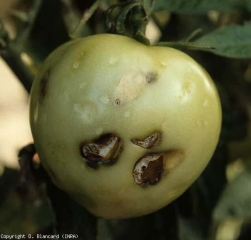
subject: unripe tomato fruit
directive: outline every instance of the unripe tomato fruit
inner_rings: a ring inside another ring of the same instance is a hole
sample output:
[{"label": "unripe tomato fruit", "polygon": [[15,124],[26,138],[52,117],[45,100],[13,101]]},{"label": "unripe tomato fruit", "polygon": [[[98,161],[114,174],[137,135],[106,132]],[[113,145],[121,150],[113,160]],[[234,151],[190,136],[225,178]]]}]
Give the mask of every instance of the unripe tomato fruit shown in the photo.
[{"label": "unripe tomato fruit", "polygon": [[146,46],[132,39],[123,36],[107,34],[100,34],[66,43],[53,52],[44,63],[34,82],[31,94],[30,109],[30,119],[35,145],[44,167],[56,185],[65,191],[94,215],[110,219],[135,217],[153,212],[163,207],[181,195],[199,176],[212,156],[218,141],[221,125],[221,108],[217,91],[212,80],[202,67],[186,54],[168,47]]}]

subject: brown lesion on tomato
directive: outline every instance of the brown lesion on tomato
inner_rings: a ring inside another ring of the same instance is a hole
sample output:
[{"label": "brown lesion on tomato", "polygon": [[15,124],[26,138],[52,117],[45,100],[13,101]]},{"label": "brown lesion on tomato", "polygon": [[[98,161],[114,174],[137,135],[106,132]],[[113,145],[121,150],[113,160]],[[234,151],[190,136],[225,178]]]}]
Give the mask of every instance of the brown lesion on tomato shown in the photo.
[{"label": "brown lesion on tomato", "polygon": [[159,144],[161,139],[161,133],[157,131],[144,138],[145,139],[132,139],[131,142],[136,145],[146,149],[149,149]]},{"label": "brown lesion on tomato", "polygon": [[82,143],[80,147],[81,153],[81,154],[84,158],[86,160],[86,164],[90,167],[96,169],[101,165],[111,165],[115,163],[117,161],[120,154],[123,146],[122,141],[119,136],[112,134],[106,134],[97,139],[93,141]]},{"label": "brown lesion on tomato", "polygon": [[44,74],[40,82],[40,101],[43,101],[48,92],[48,81],[50,76],[50,72],[48,69]]},{"label": "brown lesion on tomato", "polygon": [[133,172],[133,176],[135,183],[143,187],[147,186],[148,185],[154,185],[158,183],[165,175],[169,173],[174,169],[180,164],[184,157],[183,151],[179,150],[169,150],[169,151],[162,153],[149,153],[139,159],[134,166]]},{"label": "brown lesion on tomato", "polygon": [[150,153],[139,159],[136,163],[134,167],[133,174],[134,179],[137,184],[142,186],[149,185],[153,185],[160,181],[162,175],[164,170],[163,158],[163,154],[159,153]]},{"label": "brown lesion on tomato", "polygon": [[146,81],[147,83],[151,83],[156,81],[158,77],[158,74],[155,72],[150,72],[152,71],[148,72],[147,72],[145,76]]}]

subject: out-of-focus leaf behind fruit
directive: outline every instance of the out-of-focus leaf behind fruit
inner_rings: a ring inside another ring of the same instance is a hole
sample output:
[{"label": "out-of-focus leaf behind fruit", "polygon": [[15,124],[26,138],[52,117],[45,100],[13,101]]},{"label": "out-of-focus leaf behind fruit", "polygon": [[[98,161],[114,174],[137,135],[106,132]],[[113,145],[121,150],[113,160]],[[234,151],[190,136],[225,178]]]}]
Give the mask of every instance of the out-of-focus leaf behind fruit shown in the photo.
[{"label": "out-of-focus leaf behind fruit", "polygon": [[37,15],[35,19],[29,36],[26,42],[25,46],[25,50],[32,58],[39,66],[49,54],[57,47],[63,43],[69,40],[69,38],[67,30],[62,17],[62,6],[60,0],[43,0],[41,6]]},{"label": "out-of-focus leaf behind fruit", "polygon": [[219,55],[232,58],[245,59],[251,59],[251,23],[247,23],[242,26],[238,25],[226,26],[218,29],[202,37],[195,41],[196,44],[210,46],[215,48],[209,51]]},{"label": "out-of-focus leaf behind fruit", "polygon": [[222,193],[222,195],[213,213],[214,219],[218,221],[226,219],[230,217],[240,219],[251,219],[251,170],[248,166],[244,171],[231,182],[227,185],[225,189]]},{"label": "out-of-focus leaf behind fruit", "polygon": [[[45,194],[42,199],[38,199],[35,201],[27,201],[19,191],[18,186],[19,180],[17,171],[6,168],[4,174],[0,178],[0,189],[1,193],[0,204],[0,234],[35,234],[39,230],[41,231],[49,226],[53,224],[53,217],[52,212],[48,203]],[[39,190],[43,193],[42,189]]]},{"label": "out-of-focus leaf behind fruit", "polygon": [[249,10],[251,10],[251,4],[249,0],[240,1],[238,0],[203,0],[197,1],[199,0],[189,0],[191,1],[183,0],[156,0],[154,4],[154,6],[153,10],[156,11],[160,11],[167,10],[172,12],[187,13],[199,14],[206,13],[211,10],[221,11],[224,12],[228,12],[237,7],[245,7]]}]

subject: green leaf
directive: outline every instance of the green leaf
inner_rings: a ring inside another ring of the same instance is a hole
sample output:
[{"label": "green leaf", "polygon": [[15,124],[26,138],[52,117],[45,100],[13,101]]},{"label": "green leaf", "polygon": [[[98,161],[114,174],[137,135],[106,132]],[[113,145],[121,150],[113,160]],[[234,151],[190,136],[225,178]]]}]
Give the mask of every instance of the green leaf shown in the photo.
[{"label": "green leaf", "polygon": [[210,51],[214,49],[213,47],[200,44],[199,44],[192,42],[180,41],[176,41],[178,42],[157,42],[159,43],[152,45],[155,46],[161,46],[174,48],[181,49],[200,50],[201,51]]},{"label": "green leaf", "polygon": [[235,7],[243,7],[247,9],[251,10],[251,5],[250,0],[197,0],[188,0],[190,1],[184,0],[156,0],[154,4],[153,11],[162,11],[167,10],[173,12],[194,13],[205,13],[209,11],[210,10],[215,10],[224,12],[228,12]]},{"label": "green leaf", "polygon": [[218,29],[196,40],[194,43],[201,45],[211,46],[213,49],[209,51],[222,56],[234,58],[240,58],[244,59],[247,58],[251,58],[251,24],[247,23],[241,26],[237,25],[226,26]]},{"label": "green leaf", "polygon": [[221,197],[215,209],[213,214],[213,218],[218,221],[226,219],[230,217],[234,218],[245,219],[251,219],[251,190],[250,186],[251,178],[251,170],[248,166],[244,171],[237,176],[233,181],[228,184],[223,192]]}]

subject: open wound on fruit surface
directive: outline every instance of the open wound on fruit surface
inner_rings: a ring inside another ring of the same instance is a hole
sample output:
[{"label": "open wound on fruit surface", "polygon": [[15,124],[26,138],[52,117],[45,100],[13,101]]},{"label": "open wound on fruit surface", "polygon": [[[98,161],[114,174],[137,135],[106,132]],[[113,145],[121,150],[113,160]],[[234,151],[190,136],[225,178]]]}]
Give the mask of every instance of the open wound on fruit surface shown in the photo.
[{"label": "open wound on fruit surface", "polygon": [[46,72],[45,72],[41,80],[40,85],[40,101],[43,101],[46,95],[47,95],[48,89],[48,82],[50,74],[49,70]]},{"label": "open wound on fruit surface", "polygon": [[158,183],[163,177],[177,167],[183,159],[184,155],[182,151],[178,150],[170,150],[170,151],[162,153],[151,153],[147,154],[139,159],[136,163],[134,167],[133,172],[134,181],[139,185],[143,187],[147,186],[148,185],[154,185]]},{"label": "open wound on fruit surface", "polygon": [[159,143],[161,138],[161,133],[159,132],[154,132],[154,133],[148,136],[144,139],[133,139],[131,140],[133,144],[134,144],[143,148],[148,149],[152,148],[153,147]]},{"label": "open wound on fruit surface", "polygon": [[163,173],[164,169],[163,158],[163,154],[159,153],[150,153],[139,159],[136,163],[134,167],[133,176],[136,183],[143,186],[148,184],[152,185],[158,183]]},{"label": "open wound on fruit surface", "polygon": [[106,134],[97,139],[93,141],[81,144],[81,153],[82,155],[85,159],[88,166],[97,169],[99,165],[111,165],[115,163],[119,156],[122,150],[122,143],[121,139],[117,136],[113,134]]}]

